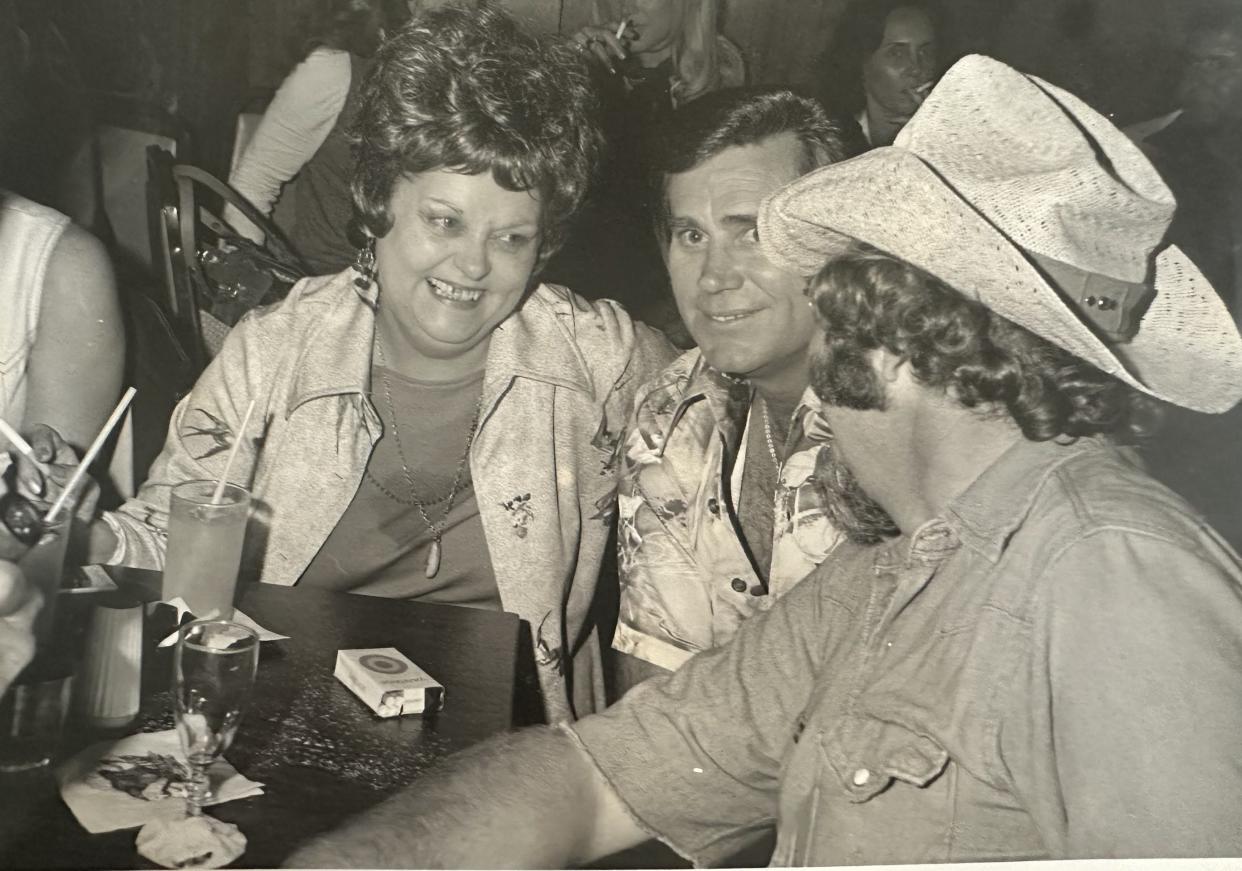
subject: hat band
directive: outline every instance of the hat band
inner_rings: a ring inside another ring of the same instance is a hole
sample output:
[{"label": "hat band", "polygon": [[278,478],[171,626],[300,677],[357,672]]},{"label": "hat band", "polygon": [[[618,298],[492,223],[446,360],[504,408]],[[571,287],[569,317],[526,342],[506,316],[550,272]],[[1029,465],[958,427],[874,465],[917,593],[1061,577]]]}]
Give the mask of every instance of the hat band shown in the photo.
[{"label": "hat band", "polygon": [[1046,278],[1076,310],[1079,316],[1110,340],[1123,343],[1131,340],[1137,332],[1140,320],[1155,294],[1154,288],[1144,283],[1127,282],[1034,253],[1023,249],[1024,254],[1039,268]]}]

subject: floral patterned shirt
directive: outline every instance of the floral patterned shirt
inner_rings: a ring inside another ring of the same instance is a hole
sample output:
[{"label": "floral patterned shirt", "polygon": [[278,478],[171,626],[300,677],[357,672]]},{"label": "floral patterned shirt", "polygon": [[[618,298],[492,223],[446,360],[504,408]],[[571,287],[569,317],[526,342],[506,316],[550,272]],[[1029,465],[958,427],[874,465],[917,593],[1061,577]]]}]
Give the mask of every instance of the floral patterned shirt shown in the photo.
[{"label": "floral patterned shirt", "polygon": [[707,365],[696,349],[683,355],[638,392],[626,435],[618,495],[621,608],[613,648],[666,669],[675,670],[694,653],[726,643],[746,617],[764,611],[825,559],[844,537],[826,517],[815,475],[829,461],[831,434],[818,412],[819,403],[809,389],[795,412],[776,491],[771,568],[766,588],[747,553],[735,509],[740,489],[751,389],[744,383],[730,380]]}]

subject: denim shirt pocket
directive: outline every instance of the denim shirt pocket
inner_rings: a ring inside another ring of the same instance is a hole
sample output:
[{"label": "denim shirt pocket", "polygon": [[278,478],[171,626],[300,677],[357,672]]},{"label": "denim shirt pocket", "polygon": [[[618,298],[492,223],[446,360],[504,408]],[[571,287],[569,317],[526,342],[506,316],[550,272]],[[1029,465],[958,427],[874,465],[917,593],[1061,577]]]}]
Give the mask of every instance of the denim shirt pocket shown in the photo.
[{"label": "denim shirt pocket", "polygon": [[814,757],[815,781],[798,808],[781,823],[789,827],[782,834],[781,864],[794,866],[876,864],[947,861],[952,835],[953,779],[944,776],[950,759],[947,750],[936,740],[913,727],[864,714],[850,714],[838,719],[813,738],[808,735],[802,743],[814,746]]},{"label": "denim shirt pocket", "polygon": [[821,737],[820,746],[845,796],[853,803],[866,802],[890,787],[896,779],[917,787],[925,787],[942,773],[948,762],[948,752],[934,739],[902,724],[864,715],[855,715],[841,718],[834,728]]}]

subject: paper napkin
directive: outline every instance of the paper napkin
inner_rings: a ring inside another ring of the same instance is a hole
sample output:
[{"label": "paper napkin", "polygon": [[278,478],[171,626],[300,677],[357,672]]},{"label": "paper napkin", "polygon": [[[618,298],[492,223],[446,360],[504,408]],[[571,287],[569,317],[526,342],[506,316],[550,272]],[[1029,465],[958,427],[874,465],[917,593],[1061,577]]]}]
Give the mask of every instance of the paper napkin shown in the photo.
[{"label": "paper napkin", "polygon": [[[56,774],[62,798],[83,827],[91,834],[140,826],[152,820],[179,818],[185,814],[190,770],[175,730],[133,735],[116,742],[104,742],[91,746],[60,766]],[[205,804],[212,805],[263,794],[262,784],[243,777],[227,761],[220,759],[207,770],[213,795]]]},{"label": "paper napkin", "polygon": [[[261,642],[289,639],[289,637],[264,628],[240,610],[235,608],[232,621],[252,629],[256,632]],[[183,598],[176,597],[170,600],[159,603],[172,606],[177,609],[177,618],[178,628],[160,642],[158,647],[167,647],[176,643],[180,625],[187,614],[193,619],[197,619]]]}]

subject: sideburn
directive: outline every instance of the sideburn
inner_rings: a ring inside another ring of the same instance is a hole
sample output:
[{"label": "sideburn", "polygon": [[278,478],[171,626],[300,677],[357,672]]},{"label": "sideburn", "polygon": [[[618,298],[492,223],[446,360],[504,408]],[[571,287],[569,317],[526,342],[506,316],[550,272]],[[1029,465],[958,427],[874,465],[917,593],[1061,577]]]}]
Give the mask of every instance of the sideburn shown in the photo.
[{"label": "sideburn", "polygon": [[882,383],[865,351],[854,347],[847,349],[835,347],[829,339],[826,349],[812,358],[810,370],[810,383],[817,396],[824,402],[836,406],[860,411],[873,410],[881,411],[886,409],[886,392]]}]

